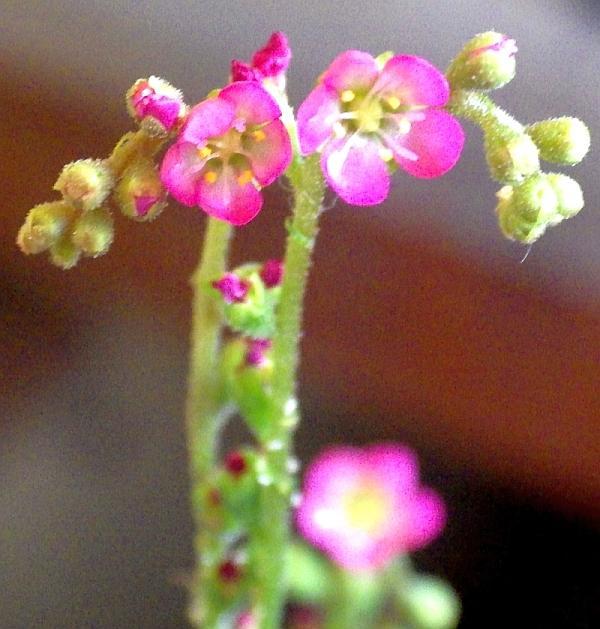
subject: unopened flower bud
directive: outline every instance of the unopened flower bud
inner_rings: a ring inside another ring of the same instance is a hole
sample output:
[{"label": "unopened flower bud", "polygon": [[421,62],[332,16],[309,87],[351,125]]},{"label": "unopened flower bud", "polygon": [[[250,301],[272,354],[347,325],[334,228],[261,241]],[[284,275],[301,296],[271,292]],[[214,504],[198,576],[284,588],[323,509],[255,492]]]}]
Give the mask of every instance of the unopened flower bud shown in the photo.
[{"label": "unopened flower bud", "polygon": [[577,181],[566,175],[558,173],[548,173],[546,177],[557,196],[558,203],[557,207],[557,211],[562,218],[569,218],[576,215],[584,206],[584,200],[581,188]]},{"label": "unopened flower bud", "polygon": [[227,323],[234,330],[246,336],[253,338],[269,338],[273,335],[275,323],[275,308],[279,298],[280,286],[268,288],[260,275],[261,266],[253,263],[237,268],[234,273],[228,273],[212,285],[222,293],[225,304],[224,312]]},{"label": "unopened flower bud", "polygon": [[260,272],[260,276],[267,288],[272,288],[281,284],[283,273],[283,265],[281,261],[273,259],[265,262]]},{"label": "unopened flower bud", "polygon": [[140,79],[127,91],[126,100],[128,111],[150,135],[164,135],[176,128],[186,115],[187,109],[181,92],[162,79],[151,75],[148,79]]},{"label": "unopened flower bud", "polygon": [[538,148],[531,138],[526,133],[505,135],[492,128],[487,131],[485,137],[485,153],[491,176],[498,181],[505,183],[517,182],[537,172],[540,168]]},{"label": "unopened flower bud", "polygon": [[242,303],[246,300],[250,286],[248,282],[240,278],[235,273],[227,273],[218,280],[212,283],[213,288],[217,289],[221,294],[225,304]]},{"label": "unopened flower bud", "polygon": [[560,117],[534,123],[527,128],[527,133],[532,137],[540,152],[542,159],[552,163],[571,165],[579,163],[586,155],[590,146],[590,133],[585,123],[575,117]]},{"label": "unopened flower bud", "polygon": [[557,223],[558,205],[558,197],[546,175],[541,174],[531,177],[515,187],[506,186],[498,192],[499,201],[497,211],[500,227],[507,238],[526,243],[531,243],[538,239],[545,231],[548,226]]},{"label": "unopened flower bud", "polygon": [[423,629],[454,629],[458,624],[461,613],[461,606],[459,598],[449,584],[441,579],[430,576],[419,576],[410,579],[401,592],[402,603],[414,624]]},{"label": "unopened flower bud", "polygon": [[242,573],[241,566],[236,562],[230,559],[228,559],[220,564],[218,567],[218,574],[221,581],[228,584],[232,584],[237,582],[241,579]]},{"label": "unopened flower bud", "polygon": [[245,357],[245,364],[250,367],[255,367],[270,368],[272,365],[269,356],[272,343],[270,339],[248,339],[248,348]]},{"label": "unopened flower bud", "polygon": [[73,243],[80,249],[83,254],[89,257],[97,257],[106,253],[112,243],[114,236],[114,230],[113,221],[110,212],[104,208],[98,208],[82,213],[75,224],[72,236]]},{"label": "unopened flower bud", "polygon": [[115,190],[115,199],[124,215],[137,221],[143,222],[150,221],[156,218],[166,206],[166,192],[155,167],[150,161],[142,160],[135,162],[126,169]]},{"label": "unopened flower bud", "polygon": [[62,193],[64,198],[78,208],[85,210],[90,210],[100,206],[106,199],[114,184],[114,178],[111,170],[105,160],[93,159],[83,159],[65,165],[53,188]]},{"label": "unopened flower bud", "polygon": [[487,90],[498,89],[514,78],[516,68],[515,55],[517,51],[516,42],[505,35],[491,31],[477,35],[467,43],[452,63],[447,73],[448,79],[452,89]]},{"label": "unopened flower bud", "polygon": [[20,229],[17,238],[17,244],[24,254],[35,254],[45,251],[60,238],[72,222],[75,212],[74,208],[63,201],[40,204],[30,210],[23,225]]},{"label": "unopened flower bud", "polygon": [[80,249],[75,245],[69,233],[66,233],[56,242],[50,247],[50,259],[53,264],[65,270],[73,268],[77,263],[80,257],[81,253]]},{"label": "unopened flower bud", "polygon": [[242,453],[237,451],[233,451],[226,456],[223,464],[226,471],[234,477],[238,477],[244,474],[247,469],[247,463],[245,458]]}]

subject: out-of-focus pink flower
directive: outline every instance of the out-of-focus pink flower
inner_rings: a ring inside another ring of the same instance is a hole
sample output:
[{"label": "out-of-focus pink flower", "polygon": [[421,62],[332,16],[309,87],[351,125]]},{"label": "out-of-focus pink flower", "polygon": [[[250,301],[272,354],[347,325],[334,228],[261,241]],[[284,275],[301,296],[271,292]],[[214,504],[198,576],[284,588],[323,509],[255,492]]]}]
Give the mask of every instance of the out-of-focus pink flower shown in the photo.
[{"label": "out-of-focus pink flower", "polygon": [[235,629],[257,629],[258,625],[251,611],[246,611],[239,615],[235,622]]},{"label": "out-of-focus pink flower", "polygon": [[260,84],[252,81],[240,81],[229,85],[220,91],[216,97],[207,99],[191,109],[177,141],[165,154],[161,167],[161,178],[165,186],[175,199],[188,206],[198,206],[210,215],[235,225],[242,225],[253,219],[261,209],[263,201],[260,190],[271,183],[284,172],[291,160],[291,146],[288,132],[280,119],[281,111],[276,102]]},{"label": "out-of-focus pink flower", "polygon": [[265,46],[254,53],[250,64],[240,60],[232,60],[231,65],[231,81],[247,80],[262,81],[272,81],[281,92],[285,89],[285,74],[290,62],[292,54],[286,35],[282,32],[274,32],[270,37]]},{"label": "out-of-focus pink flower", "polygon": [[304,537],[327,554],[333,561],[348,570],[355,571],[381,568],[390,562],[395,556],[418,549],[430,542],[442,531],[445,521],[445,509],[443,501],[436,492],[419,484],[417,456],[407,447],[390,444],[381,444],[364,449],[337,447],[327,450],[311,463],[305,475],[302,501],[296,515],[297,528]]},{"label": "out-of-focus pink flower", "polygon": [[241,303],[245,301],[250,287],[248,282],[240,278],[235,273],[225,273],[219,280],[212,282],[212,286],[220,292],[226,304]]},{"label": "out-of-focus pink flower", "polygon": [[133,117],[140,121],[150,118],[162,126],[165,131],[170,132],[183,118],[187,110],[181,92],[162,79],[151,75],[148,79],[139,79],[128,92],[127,97],[128,108]]},{"label": "out-of-focus pink flower", "polygon": [[388,195],[390,183],[389,169],[395,164],[415,177],[430,178],[442,175],[455,165],[462,151],[464,136],[461,126],[455,118],[442,109],[449,97],[449,87],[444,75],[425,59],[408,55],[393,56],[384,63],[365,52],[350,50],[339,55],[321,76],[317,86],[300,106],[297,117],[300,143],[304,155],[320,150],[322,170],[329,184],[345,201],[357,205],[372,205],[382,202]]}]

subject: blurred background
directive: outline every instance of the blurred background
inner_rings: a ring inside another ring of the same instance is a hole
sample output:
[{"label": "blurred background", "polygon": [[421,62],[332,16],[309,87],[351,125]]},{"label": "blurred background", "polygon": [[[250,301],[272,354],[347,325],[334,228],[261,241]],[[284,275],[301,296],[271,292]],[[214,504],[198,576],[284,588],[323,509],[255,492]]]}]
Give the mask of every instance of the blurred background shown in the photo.
[{"label": "blurred background", "polygon": [[[464,601],[463,627],[597,627],[600,618],[597,567],[600,512],[599,431],[600,401],[600,194],[596,143],[600,135],[600,5],[594,1],[420,2],[289,2],[146,0],[20,2],[5,0],[0,4],[0,168],[4,189],[0,202],[0,621],[1,628],[184,628],[184,593],[175,583],[191,563],[191,521],[188,513],[186,459],[182,419],[190,298],[187,280],[196,262],[204,226],[202,213],[172,205],[155,223],[139,225],[117,217],[117,236],[109,254],[63,273],[41,256],[25,258],[13,243],[28,208],[53,197],[52,186],[63,164],[78,158],[107,156],[119,135],[131,127],[122,96],[135,79],[157,73],[180,87],[192,105],[227,79],[230,58],[248,59],[274,29],[287,32],[295,53],[289,77],[290,101],[298,105],[328,62],[346,48],[419,54],[442,68],[473,34],[493,28],[515,37],[519,48],[517,78],[496,96],[522,123],[569,113],[590,124],[593,150],[581,166],[567,172],[582,184],[587,204],[581,215],[549,231],[521,264],[525,249],[500,237],[493,212],[498,185],[488,179],[478,130],[466,124],[468,141],[461,163],[445,178],[425,183],[397,173],[388,202],[376,208],[351,208],[339,201],[324,215],[308,297],[301,377],[302,424],[298,435],[300,459],[306,461],[328,443],[394,440],[409,443],[422,457],[424,479],[444,495],[451,511],[446,535],[416,557],[419,567],[450,579]],[[237,233],[233,261],[281,256],[288,194],[283,186],[271,187],[261,217]]]}]

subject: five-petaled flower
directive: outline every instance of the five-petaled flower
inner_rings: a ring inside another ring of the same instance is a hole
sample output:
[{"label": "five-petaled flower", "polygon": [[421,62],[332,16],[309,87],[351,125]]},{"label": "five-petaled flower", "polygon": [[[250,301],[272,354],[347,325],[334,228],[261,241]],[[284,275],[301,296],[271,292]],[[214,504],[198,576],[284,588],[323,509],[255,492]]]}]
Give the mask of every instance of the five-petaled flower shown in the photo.
[{"label": "five-petaled flower", "polygon": [[444,501],[432,490],[419,485],[417,458],[411,450],[401,445],[383,444],[363,449],[348,447],[334,447],[324,452],[309,466],[304,480],[302,501],[296,515],[296,521],[300,533],[342,567],[352,571],[376,569],[383,567],[399,554],[416,550],[434,539],[442,531],[445,521]]},{"label": "five-petaled flower", "polygon": [[251,81],[238,81],[227,86],[214,97],[203,101],[191,109],[176,143],[170,147],[164,157],[161,168],[161,177],[164,184],[174,198],[187,206],[198,206],[210,215],[235,225],[243,225],[253,219],[261,209],[263,201],[260,190],[274,181],[284,172],[291,160],[291,145],[287,131],[280,119],[281,111],[274,99],[259,83]]},{"label": "five-petaled flower", "polygon": [[390,183],[389,171],[395,164],[415,177],[428,178],[440,176],[452,168],[459,158],[464,141],[462,128],[454,117],[442,109],[449,97],[449,86],[443,74],[427,61],[419,57],[403,55],[390,57],[385,62],[361,51],[349,50],[338,56],[321,76],[317,85],[298,109],[298,127],[301,149],[305,155],[320,150],[322,170],[330,186],[347,202],[356,205],[373,205],[382,202],[388,195]]}]

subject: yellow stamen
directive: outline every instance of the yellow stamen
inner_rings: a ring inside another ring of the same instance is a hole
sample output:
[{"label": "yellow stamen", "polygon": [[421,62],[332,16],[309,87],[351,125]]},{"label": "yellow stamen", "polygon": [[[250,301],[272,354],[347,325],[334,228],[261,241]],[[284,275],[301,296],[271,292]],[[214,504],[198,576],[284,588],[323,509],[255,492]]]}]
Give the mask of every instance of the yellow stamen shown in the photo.
[{"label": "yellow stamen", "polygon": [[401,102],[399,98],[395,96],[391,96],[387,98],[387,102],[390,107],[395,110],[396,109],[401,105]]},{"label": "yellow stamen", "polygon": [[204,159],[208,157],[212,154],[212,150],[207,146],[204,147],[197,150],[200,157]]},{"label": "yellow stamen", "polygon": [[265,140],[266,139],[266,135],[264,131],[260,129],[254,130],[251,135],[253,135],[252,136],[256,142],[261,142]]},{"label": "yellow stamen", "polygon": [[348,103],[355,99],[355,94],[353,90],[347,89],[348,90],[344,90],[341,94],[341,101],[345,103]]},{"label": "yellow stamen", "polygon": [[378,153],[382,160],[386,161],[384,162],[389,162],[393,160],[393,153],[389,148],[385,147],[380,147]]},{"label": "yellow stamen", "polygon": [[204,174],[204,179],[206,183],[210,184],[214,184],[216,181],[218,177],[216,172],[212,171],[209,171]]},{"label": "yellow stamen", "polygon": [[367,482],[360,485],[350,492],[344,502],[346,519],[351,526],[366,533],[375,534],[382,528],[390,516],[389,498],[376,484]]},{"label": "yellow stamen", "polygon": [[246,185],[246,184],[251,182],[253,178],[253,174],[251,170],[248,169],[243,171],[237,179],[238,183],[241,185]]}]

